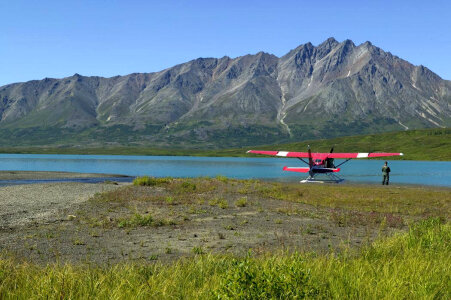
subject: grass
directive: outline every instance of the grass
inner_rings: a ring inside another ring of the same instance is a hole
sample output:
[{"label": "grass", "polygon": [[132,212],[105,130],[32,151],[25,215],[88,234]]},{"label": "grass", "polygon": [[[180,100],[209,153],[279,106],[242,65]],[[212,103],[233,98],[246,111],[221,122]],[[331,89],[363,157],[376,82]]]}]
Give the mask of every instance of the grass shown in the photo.
[{"label": "grass", "polygon": [[[352,136],[318,140],[310,140],[285,144],[268,145],[243,148],[228,149],[182,148],[151,148],[147,146],[128,146],[90,147],[54,147],[50,146],[16,147],[4,147],[0,148],[0,153],[26,153],[49,154],[104,154],[127,155],[161,155],[184,156],[215,156],[252,157],[245,152],[250,149],[299,151],[303,151],[307,149],[307,145],[311,145],[313,152],[328,152],[333,145],[336,152],[403,152],[405,156],[391,159],[420,160],[430,160],[451,161],[451,128],[435,128],[433,129],[413,130],[366,135]],[[220,176],[218,180],[224,180]]]},{"label": "grass", "polygon": [[171,180],[171,178],[160,178],[145,176],[141,177],[138,177],[133,180],[133,185],[138,186],[155,186],[169,183]]},{"label": "grass", "polygon": [[[194,205],[207,198],[209,206],[217,206],[223,208],[230,207],[226,199],[241,195],[233,201],[235,207],[244,207],[249,205],[249,200],[255,198],[273,199],[306,204],[327,209],[330,217],[338,225],[355,225],[378,224],[384,220],[389,224],[396,228],[414,219],[438,216],[446,219],[451,211],[450,194],[449,189],[443,188],[415,187],[387,187],[375,185],[305,185],[285,183],[265,182],[254,180],[245,180],[206,178],[178,179],[159,178],[157,183],[152,187],[161,187],[160,192],[156,192],[152,189],[145,186],[134,186],[126,187],[96,195],[92,201],[97,202],[107,202],[114,206],[134,205],[142,203],[143,209],[147,209],[146,202],[176,205]],[[306,211],[292,211],[288,208],[277,208],[281,213],[305,215]],[[196,206],[192,209],[197,211]]]},{"label": "grass", "polygon": [[451,209],[449,200],[450,194],[448,189],[420,187],[394,187],[387,189],[381,186],[337,185],[308,185],[273,183],[257,184],[253,187],[256,189],[255,193],[262,197],[266,197],[276,199],[309,204],[311,205],[330,208],[332,214],[335,209],[345,209],[367,213],[397,214],[401,213],[410,216],[448,216]]},{"label": "grass", "polygon": [[118,221],[118,226],[119,228],[130,227],[147,226],[151,226],[157,224],[153,218],[150,214],[144,215],[138,214],[140,213],[136,213],[130,217],[126,218],[124,218]]},{"label": "grass", "polygon": [[[338,227],[351,226],[350,230],[364,226],[376,226],[375,236],[379,232],[379,239],[358,248],[348,248],[345,240],[343,248],[333,248],[328,252],[296,252],[284,250],[273,252],[257,249],[245,255],[214,254],[202,235],[183,252],[174,244],[165,243],[160,253],[153,248],[145,253],[146,259],[130,260],[99,265],[92,263],[38,265],[6,254],[0,256],[0,299],[56,298],[73,299],[144,299],[288,299],[292,298],[413,299],[451,299],[451,258],[450,189],[442,188],[348,185],[305,185],[230,179],[223,177],[216,178],[162,179],[150,185],[134,185],[99,194],[89,201],[90,208],[85,215],[76,213],[75,223],[97,218],[95,222],[105,222],[103,228],[88,228],[96,235],[108,236],[110,227],[119,231],[141,231],[152,236],[156,230],[153,226],[174,225],[174,221],[164,219],[170,217],[177,221],[177,225],[168,229],[178,228],[183,236],[185,229],[181,225],[189,209],[194,213],[204,214],[226,202],[231,205],[219,214],[256,210],[265,199],[270,200],[272,206],[265,206],[261,219],[272,209],[278,214],[274,222],[280,227],[290,223],[289,215],[313,218],[328,218]],[[248,222],[252,215],[244,215],[235,220],[227,218],[226,225],[213,232],[217,241],[230,240],[230,246],[224,246],[224,252],[233,250],[232,237],[251,227],[255,220]],[[327,239],[332,234],[318,224],[309,224],[297,229],[310,239]],[[81,248],[90,244],[78,232],[70,240],[70,247]],[[144,250],[153,242],[140,240]],[[191,257],[174,259],[180,253]],[[30,236],[30,248],[37,248]],[[165,254],[172,256],[170,261],[164,260]],[[161,214],[158,209],[163,207],[169,208]],[[239,201],[243,202],[247,209],[242,210]],[[388,232],[385,227],[395,228]],[[117,229],[120,223],[124,229]]]},{"label": "grass", "polygon": [[[244,257],[205,254],[186,259],[181,259],[169,264],[155,263],[138,264],[129,262],[108,266],[60,264],[41,266],[26,262],[20,262],[5,256],[0,261],[0,299],[40,299],[45,298],[84,299],[88,298],[107,299],[138,299],[147,298],[170,299],[176,298],[191,299],[258,299],[316,298],[353,299],[424,299],[450,299],[451,292],[451,224],[442,224],[438,218],[432,218],[411,225],[409,231],[387,238],[380,239],[370,245],[355,251],[349,250],[339,254],[316,255],[309,253],[282,253],[255,255],[250,252]],[[204,250],[200,247],[193,247],[193,254],[203,254]]]},{"label": "grass", "polygon": [[340,227],[345,226],[350,226],[361,225],[365,226],[370,225],[375,225],[382,224],[389,227],[394,228],[402,228],[405,224],[403,217],[392,213],[381,213],[373,211],[369,212],[353,211],[337,209],[333,209],[330,213],[330,218],[336,225]]},{"label": "grass", "polygon": [[225,209],[229,207],[228,202],[223,198],[216,197],[208,201],[208,204],[211,206],[217,206],[222,209]]},{"label": "grass", "polygon": [[195,246],[194,248],[193,246],[192,252],[197,255],[201,255],[206,253],[205,252],[201,246]]},{"label": "grass", "polygon": [[239,198],[237,201],[236,199],[235,206],[238,207],[244,207],[248,205],[247,197],[243,197]]}]

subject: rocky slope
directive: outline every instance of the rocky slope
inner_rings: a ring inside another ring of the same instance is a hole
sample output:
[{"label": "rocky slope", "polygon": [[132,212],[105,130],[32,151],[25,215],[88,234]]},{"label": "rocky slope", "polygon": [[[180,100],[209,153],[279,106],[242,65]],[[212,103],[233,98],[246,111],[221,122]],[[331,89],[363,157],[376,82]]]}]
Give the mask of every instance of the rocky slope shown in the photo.
[{"label": "rocky slope", "polygon": [[0,88],[0,142],[11,144],[90,144],[109,142],[192,146],[199,143],[203,146],[232,146],[364,133],[432,127],[449,127],[451,123],[451,82],[444,80],[423,66],[415,66],[367,42],[357,46],[349,39],[340,43],[331,38],[316,47],[309,43],[299,46],[280,58],[263,52],[235,58],[201,58],[155,73],[140,73],[108,78],[76,75],[61,79],[45,79],[7,85]]}]

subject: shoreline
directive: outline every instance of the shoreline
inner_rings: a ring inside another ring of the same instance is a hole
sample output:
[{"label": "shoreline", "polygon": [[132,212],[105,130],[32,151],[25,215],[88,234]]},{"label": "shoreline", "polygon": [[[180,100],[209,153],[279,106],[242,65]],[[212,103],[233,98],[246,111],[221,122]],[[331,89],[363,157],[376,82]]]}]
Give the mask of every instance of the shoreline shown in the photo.
[{"label": "shoreline", "polygon": [[127,178],[132,176],[117,174],[91,173],[66,172],[56,171],[0,171],[0,181],[3,180],[49,180],[56,179],[54,180],[63,179],[88,178]]},{"label": "shoreline", "polygon": [[46,183],[11,185],[0,187],[0,233],[6,229],[23,228],[30,228],[37,224],[42,224],[51,223],[60,220],[65,219],[67,215],[65,211],[70,210],[87,201],[97,193],[101,193],[114,190],[126,184],[120,183],[100,183],[94,184],[90,183],[70,182],[54,182],[52,183]]},{"label": "shoreline", "polygon": [[[124,184],[126,183],[130,183],[135,176],[119,174],[93,173],[63,172],[61,171],[0,171],[0,188],[8,186],[38,184],[65,183],[81,183],[98,184],[106,182],[112,182]],[[322,186],[336,186],[363,187],[365,186],[369,188],[381,186],[379,183],[372,182],[352,181],[346,180],[338,184],[332,183],[321,183]],[[393,183],[388,187],[397,188],[424,188],[442,190],[450,190],[451,188],[447,186],[406,183]],[[297,181],[282,181],[271,178],[258,179],[259,181],[270,183],[295,184],[310,186],[312,184],[302,184]],[[170,177],[176,179],[195,179],[201,177]],[[249,180],[256,180],[253,178],[243,179],[237,178],[230,178],[228,179]],[[161,179],[166,177],[157,177]]]}]

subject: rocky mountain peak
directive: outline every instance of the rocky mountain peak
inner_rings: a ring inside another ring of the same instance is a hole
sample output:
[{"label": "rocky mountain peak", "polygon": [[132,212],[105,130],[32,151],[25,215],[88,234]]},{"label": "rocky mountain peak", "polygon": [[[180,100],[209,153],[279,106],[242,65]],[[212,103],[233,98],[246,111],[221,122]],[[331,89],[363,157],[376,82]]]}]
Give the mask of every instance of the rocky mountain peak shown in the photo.
[{"label": "rocky mountain peak", "polygon": [[335,38],[331,37],[329,38],[320,44],[319,44],[317,48],[325,48],[330,49],[336,47],[339,43]]},{"label": "rocky mountain peak", "polygon": [[451,83],[442,79],[424,66],[415,66],[367,42],[357,46],[350,40],[339,42],[332,37],[316,46],[308,43],[299,46],[279,58],[263,51],[234,58],[198,58],[155,73],[138,73],[108,78],[77,75],[61,79],[47,79],[7,85],[0,88],[0,132],[24,141],[33,140],[33,136],[26,133],[42,130],[67,131],[70,136],[87,138],[96,131],[96,136],[110,133],[112,139],[119,138],[116,133],[112,134],[110,130],[124,130],[125,140],[166,145],[178,142],[189,143],[209,143],[224,146],[241,146],[245,144],[261,144],[292,140],[418,128],[451,126]]}]

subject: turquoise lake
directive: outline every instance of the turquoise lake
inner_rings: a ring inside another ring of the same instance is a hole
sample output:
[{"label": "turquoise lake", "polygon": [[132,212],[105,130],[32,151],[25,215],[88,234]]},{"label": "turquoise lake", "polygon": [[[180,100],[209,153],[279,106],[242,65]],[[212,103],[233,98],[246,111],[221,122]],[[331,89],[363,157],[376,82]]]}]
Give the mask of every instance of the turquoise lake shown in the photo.
[{"label": "turquoise lake", "polygon": [[[175,177],[191,177],[206,176],[213,177],[219,175],[235,178],[244,179],[254,178],[259,179],[289,182],[296,182],[305,178],[305,174],[286,172],[282,171],[283,166],[305,166],[302,162],[296,159],[266,157],[258,158],[204,157],[162,156],[79,155],[51,155],[29,154],[0,154],[0,170],[33,171],[56,171],[117,174],[132,176],[139,176],[146,175],[158,177],[170,176]],[[409,161],[389,161],[389,165],[392,170],[390,180],[391,184],[416,184],[451,187],[451,162]],[[352,160],[341,166],[340,177],[351,183],[371,183],[378,184],[381,180],[381,170],[384,160]],[[336,166],[341,161],[336,160]],[[10,182],[16,184],[21,182]]]}]

